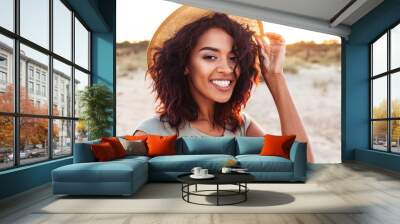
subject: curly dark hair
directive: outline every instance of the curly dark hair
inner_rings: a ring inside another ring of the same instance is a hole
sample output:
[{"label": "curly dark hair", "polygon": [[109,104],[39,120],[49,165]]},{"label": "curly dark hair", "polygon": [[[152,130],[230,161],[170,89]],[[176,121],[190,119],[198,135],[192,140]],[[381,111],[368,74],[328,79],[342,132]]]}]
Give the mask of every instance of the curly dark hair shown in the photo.
[{"label": "curly dark hair", "polygon": [[153,57],[154,64],[148,69],[147,74],[150,74],[154,82],[152,90],[156,95],[156,100],[159,102],[155,111],[160,114],[160,121],[166,121],[179,133],[179,127],[187,121],[195,121],[198,117],[198,106],[190,93],[188,78],[184,73],[185,68],[190,59],[190,55],[192,50],[196,45],[200,36],[211,28],[220,28],[230,35],[233,39],[233,52],[238,59],[233,72],[238,65],[240,69],[240,74],[233,91],[231,98],[226,103],[216,103],[214,110],[214,115],[213,126],[219,126],[234,132],[244,123],[240,113],[250,97],[251,91],[253,84],[257,82],[259,73],[255,65],[258,52],[256,43],[252,38],[254,32],[250,30],[248,25],[243,25],[230,18],[226,14],[220,13],[214,13],[212,16],[204,17],[184,26],[171,38],[165,41],[163,47],[156,49],[155,53]]}]

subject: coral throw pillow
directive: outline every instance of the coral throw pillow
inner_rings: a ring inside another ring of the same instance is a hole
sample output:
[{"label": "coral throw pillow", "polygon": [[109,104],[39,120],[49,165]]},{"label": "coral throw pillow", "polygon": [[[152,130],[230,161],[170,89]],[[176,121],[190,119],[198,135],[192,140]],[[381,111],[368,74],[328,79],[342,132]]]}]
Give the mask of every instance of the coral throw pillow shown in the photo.
[{"label": "coral throw pillow", "polygon": [[265,136],[264,134],[264,142],[263,147],[260,153],[260,155],[265,156],[278,156],[283,157],[289,159],[290,157],[290,149],[294,141],[295,141],[296,135],[282,136],[278,136],[266,134]]},{"label": "coral throw pillow", "polygon": [[103,142],[98,144],[93,144],[91,145],[91,149],[96,159],[96,160],[101,162],[103,161],[107,161],[112,160],[117,158],[117,157],[113,148],[111,144],[107,142]]},{"label": "coral throw pillow", "polygon": [[114,150],[117,157],[118,158],[124,157],[126,156],[126,152],[123,146],[117,137],[103,137],[102,139],[101,137],[101,142],[106,142],[110,143],[110,144]]},{"label": "coral throw pillow", "polygon": [[155,157],[153,156],[170,155],[175,155],[176,153],[176,148],[175,143],[178,135],[168,136],[149,135],[146,141],[148,149],[148,156]]}]

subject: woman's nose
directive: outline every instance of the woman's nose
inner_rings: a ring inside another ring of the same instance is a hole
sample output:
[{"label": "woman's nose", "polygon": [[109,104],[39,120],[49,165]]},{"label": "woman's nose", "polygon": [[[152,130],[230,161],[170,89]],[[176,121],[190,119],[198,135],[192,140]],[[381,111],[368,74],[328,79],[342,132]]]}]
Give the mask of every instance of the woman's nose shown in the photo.
[{"label": "woman's nose", "polygon": [[226,73],[232,73],[233,71],[233,66],[226,60],[221,60],[221,61],[217,68],[217,72]]}]

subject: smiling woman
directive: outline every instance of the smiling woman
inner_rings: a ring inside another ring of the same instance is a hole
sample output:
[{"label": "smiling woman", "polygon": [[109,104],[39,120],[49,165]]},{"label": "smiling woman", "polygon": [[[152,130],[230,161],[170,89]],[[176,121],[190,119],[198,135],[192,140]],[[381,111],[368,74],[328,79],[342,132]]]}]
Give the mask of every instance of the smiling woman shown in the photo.
[{"label": "smiling woman", "polygon": [[[156,95],[158,103],[156,116],[142,122],[134,131],[135,135],[153,134],[162,135],[195,136],[264,136],[265,132],[256,121],[242,111],[250,97],[253,86],[263,77],[273,97],[278,110],[283,135],[296,135],[297,141],[308,142],[308,138],[288,90],[283,72],[283,64],[285,52],[285,46],[284,39],[278,34],[264,33],[262,23],[258,21],[190,7],[183,6],[171,14],[161,25],[155,33],[148,49],[148,69],[147,74],[153,79],[153,91]],[[309,145],[308,161],[313,161],[313,156]],[[269,38],[269,43],[263,39]]]}]

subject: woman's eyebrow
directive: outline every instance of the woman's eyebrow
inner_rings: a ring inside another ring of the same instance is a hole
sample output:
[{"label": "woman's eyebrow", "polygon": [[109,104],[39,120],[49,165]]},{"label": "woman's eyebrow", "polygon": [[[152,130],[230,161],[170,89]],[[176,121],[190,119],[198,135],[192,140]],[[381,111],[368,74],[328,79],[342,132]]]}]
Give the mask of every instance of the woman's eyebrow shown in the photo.
[{"label": "woman's eyebrow", "polygon": [[204,47],[199,50],[200,51],[205,50],[209,50],[217,52],[220,52],[220,50],[216,48],[210,47]]},{"label": "woman's eyebrow", "polygon": [[[198,51],[206,50],[210,50],[215,52],[219,52],[221,51],[217,48],[211,47],[204,47],[202,48]],[[232,51],[229,53],[234,53]]]}]

